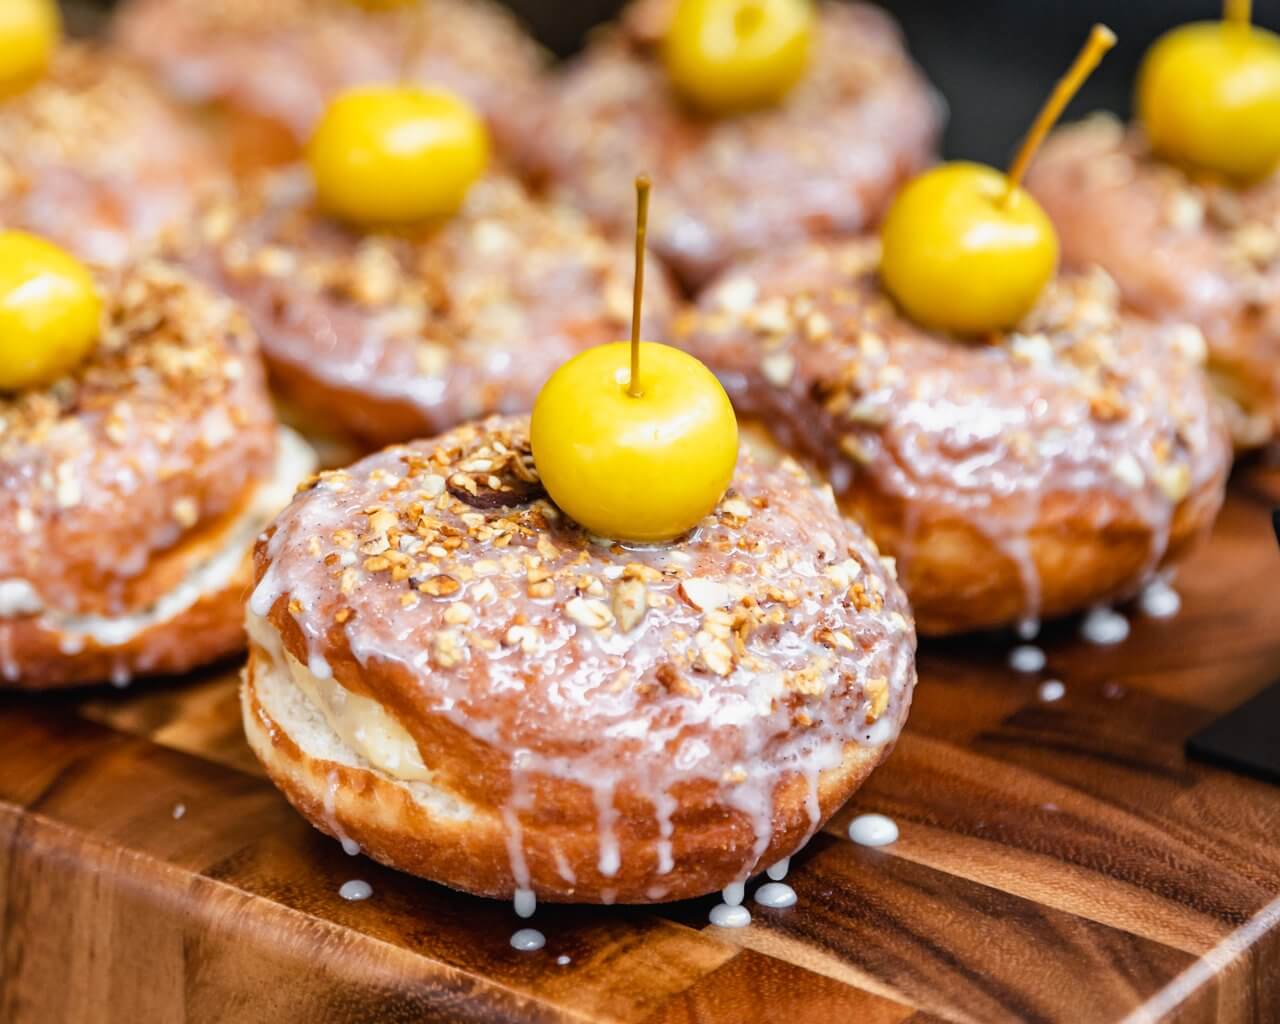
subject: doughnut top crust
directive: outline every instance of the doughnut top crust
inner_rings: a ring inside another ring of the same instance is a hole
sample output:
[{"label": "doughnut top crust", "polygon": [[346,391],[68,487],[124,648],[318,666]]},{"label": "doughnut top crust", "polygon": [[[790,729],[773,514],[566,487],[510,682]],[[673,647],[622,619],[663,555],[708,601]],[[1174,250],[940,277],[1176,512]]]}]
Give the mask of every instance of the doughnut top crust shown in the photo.
[{"label": "doughnut top crust", "polygon": [[738,256],[805,237],[857,232],[876,217],[900,182],[930,159],[941,125],[941,106],[904,50],[898,29],[884,12],[861,4],[822,3],[811,67],[779,107],[713,120],[691,112],[672,91],[655,46],[665,32],[672,4],[662,0],[633,5],[620,28],[600,38],[562,77],[540,138],[538,166],[558,192],[616,231],[625,230],[633,214],[628,193],[617,186],[639,167],[651,172],[656,182],[649,233],[650,244],[689,287],[696,288]]},{"label": "doughnut top crust", "polygon": [[[1145,315],[1168,321],[1186,321],[1200,326],[1208,340],[1210,365],[1217,375],[1246,378],[1226,390],[1255,416],[1255,423],[1235,425],[1237,435],[1244,443],[1258,443],[1274,433],[1280,423],[1280,172],[1247,188],[1237,188],[1214,178],[1192,175],[1150,154],[1139,128],[1127,129],[1110,115],[1098,115],[1053,134],[1034,164],[1027,183],[1057,223],[1066,262],[1077,267],[1100,265],[1113,275],[1127,303]],[[1250,402],[1248,390],[1259,392]]]},{"label": "doughnut top crust", "polygon": [[1224,431],[1201,375],[1204,341],[1193,327],[1162,327],[1119,313],[1116,288],[1103,272],[1058,279],[1016,332],[969,341],[926,331],[903,317],[878,284],[879,243],[872,239],[786,250],[735,269],[713,285],[677,327],[677,341],[715,369],[741,413],[765,419],[783,444],[820,464],[838,495],[868,487],[885,498],[933,515],[970,521],[984,534],[1016,545],[1055,495],[1090,501],[1095,530],[1104,526],[1108,496],[1165,536],[1172,512],[1189,494],[1223,477],[1230,458]]},{"label": "doughnut top crust", "polygon": [[9,226],[26,228],[68,246],[84,258],[103,263],[120,263],[130,252],[155,241],[164,230],[184,221],[195,209],[199,195],[224,179],[213,151],[195,125],[173,106],[136,65],[92,46],[69,42],[59,50],[47,75],[28,90],[0,101],[0,219]]},{"label": "doughnut top crust", "polygon": [[601,812],[630,796],[655,806],[682,783],[730,787],[769,841],[768,802],[774,785],[788,772],[816,781],[819,770],[837,765],[847,743],[883,745],[895,738],[908,709],[913,678],[914,632],[904,595],[873,545],[796,466],[761,468],[745,452],[729,494],[692,534],[672,545],[630,548],[589,537],[544,497],[530,456],[527,419],[493,418],[429,440],[387,449],[344,470],[323,474],[284,511],[256,549],[257,585],[249,604],[250,616],[268,617],[290,654],[314,673],[381,702],[418,741],[429,770],[451,790],[477,790],[488,803],[514,785],[509,773],[524,772],[596,791]]},{"label": "doughnut top crust", "polygon": [[47,609],[117,615],[153,599],[152,559],[206,529],[240,506],[250,489],[268,476],[272,467],[274,422],[249,326],[233,306],[166,265],[151,262],[99,275],[105,309],[101,341],[83,364],[50,386],[0,396],[0,579],[28,580]]},{"label": "doughnut top crust", "polygon": [[[532,199],[512,179],[488,176],[472,187],[461,210],[437,228],[413,233],[364,233],[344,227],[315,209],[309,176],[297,169],[275,176],[254,194],[211,210],[202,223],[196,265],[247,308],[261,337],[265,353],[285,378],[301,376],[347,392],[350,398],[328,413],[352,432],[383,443],[441,431],[487,413],[528,411],[544,381],[563,362],[586,347],[624,337],[630,320],[633,257],[624,247],[605,242],[575,211]],[[645,337],[666,337],[673,297],[658,266],[646,280]],[[377,403],[393,403],[406,410],[392,423],[366,411]]]},{"label": "doughnut top crust", "polygon": [[216,102],[284,125],[297,144],[305,143],[328,101],[341,90],[361,84],[406,80],[454,90],[474,104],[490,123],[500,152],[516,160],[542,97],[542,75],[547,57],[504,7],[488,0],[427,0],[378,8],[338,0],[130,0],[116,19],[116,36],[123,46],[158,71],[178,94],[196,103]]}]

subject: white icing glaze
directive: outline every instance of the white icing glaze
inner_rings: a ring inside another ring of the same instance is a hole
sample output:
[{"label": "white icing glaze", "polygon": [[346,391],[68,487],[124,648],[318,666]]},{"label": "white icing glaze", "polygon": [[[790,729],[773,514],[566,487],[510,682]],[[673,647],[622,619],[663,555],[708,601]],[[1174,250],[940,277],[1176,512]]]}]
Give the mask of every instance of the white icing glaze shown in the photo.
[{"label": "white icing glaze", "polygon": [[1059,680],[1048,680],[1040,684],[1038,691],[1038,695],[1040,700],[1047,703],[1057,702],[1065,695],[1066,691],[1065,685]]},{"label": "white icing glaze", "polygon": [[712,908],[709,914],[709,921],[715,926],[725,928],[742,928],[750,924],[751,918],[749,910],[744,906],[721,903]]},{"label": "white icing glaze", "polygon": [[745,890],[745,886],[743,882],[733,882],[722,891],[722,898],[724,903],[731,907],[737,906],[743,902]]},{"label": "white icing glaze", "polygon": [[565,966],[571,963],[571,958],[567,955],[563,954],[556,957],[556,964],[560,966]]},{"label": "white icing glaze", "polygon": [[516,889],[513,900],[513,908],[516,915],[525,919],[532,917],[536,909],[536,897],[532,889]]},{"label": "white icing glaze", "polygon": [[789,869],[790,857],[786,857],[767,868],[767,876],[774,881],[782,881],[787,875]]},{"label": "white icing glaze", "polygon": [[530,952],[542,949],[545,945],[546,939],[541,931],[531,928],[518,929],[512,935],[510,941],[511,946],[515,949],[524,952]]},{"label": "white icing glaze", "polygon": [[1016,647],[1011,650],[1008,657],[1008,663],[1014,670],[1023,673],[1035,673],[1041,671],[1045,666],[1047,658],[1044,651],[1038,647],[1027,643]]},{"label": "white icing glaze", "polygon": [[763,884],[754,894],[755,901],[762,906],[778,909],[791,907],[796,903],[797,897],[793,888],[782,882],[774,882]]},{"label": "white icing glaze", "polygon": [[1140,594],[1138,603],[1142,613],[1148,617],[1160,619],[1173,617],[1177,615],[1181,607],[1181,599],[1179,594],[1164,578],[1156,578]]},{"label": "white icing glaze", "polygon": [[848,832],[850,839],[861,845],[874,847],[887,845],[897,841],[900,833],[895,822],[886,816],[873,813],[860,815],[854,818],[849,827]]},{"label": "white icing glaze", "polygon": [[1081,638],[1092,644],[1106,646],[1118,644],[1126,640],[1131,629],[1128,620],[1121,614],[1107,607],[1097,607],[1089,611],[1081,622],[1080,632]]},{"label": "white icing glaze", "polygon": [[179,802],[173,807],[172,816],[174,820],[179,820],[185,816],[186,810],[186,804]]},{"label": "white icing glaze", "polygon": [[343,883],[339,890],[339,895],[345,900],[354,902],[366,900],[372,896],[372,888],[368,882],[356,878]]}]

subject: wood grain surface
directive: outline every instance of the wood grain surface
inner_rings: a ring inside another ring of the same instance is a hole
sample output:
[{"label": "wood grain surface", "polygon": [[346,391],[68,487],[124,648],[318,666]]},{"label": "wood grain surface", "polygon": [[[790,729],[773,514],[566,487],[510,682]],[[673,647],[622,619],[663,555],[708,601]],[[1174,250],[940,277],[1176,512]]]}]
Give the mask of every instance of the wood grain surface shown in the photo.
[{"label": "wood grain surface", "polygon": [[[264,779],[239,733],[235,664],[192,678],[47,697],[0,697],[0,1022],[221,1021],[237,1022],[558,1021],[706,1024],[1056,1021],[1280,1022],[1280,789],[1185,760],[1185,737],[1280,675],[1280,556],[1269,528],[1269,508],[1280,501],[1280,471],[1257,464],[1239,471],[1213,539],[1177,577],[1184,609],[1174,620],[1147,620],[1131,609],[1132,636],[1116,648],[1091,647],[1076,639],[1076,622],[1053,624],[1040,639],[1050,658],[1045,672],[1023,676],[1007,668],[1008,634],[924,645],[915,708],[893,758],[792,864],[795,908],[753,911],[751,927],[724,931],[706,923],[712,898],[653,909],[541,907],[533,923],[548,936],[544,950],[520,954],[508,942],[520,922],[507,905],[461,895],[351,856],[306,825]],[[845,835],[852,816],[881,811],[900,823],[900,841],[881,850],[856,847]],[[343,881],[367,880],[374,896],[353,904],[338,897]],[[1038,683],[1052,677],[1066,683],[1061,701],[1040,701]]]}]

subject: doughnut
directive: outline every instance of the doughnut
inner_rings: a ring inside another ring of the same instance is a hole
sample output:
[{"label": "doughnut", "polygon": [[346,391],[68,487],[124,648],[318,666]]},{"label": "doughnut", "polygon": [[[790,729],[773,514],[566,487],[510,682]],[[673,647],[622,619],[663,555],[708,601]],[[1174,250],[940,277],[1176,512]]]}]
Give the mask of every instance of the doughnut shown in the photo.
[{"label": "doughnut", "polygon": [[183,672],[244,649],[242,601],[251,579],[250,550],[255,537],[310,470],[308,448],[294,436],[278,438],[251,330],[235,308],[167,265],[149,262],[102,273],[99,286],[105,305],[103,334],[95,350],[75,371],[48,386],[0,396],[0,688],[40,689],[109,680],[121,686],[137,675]]},{"label": "doughnut", "polygon": [[177,96],[221,114],[238,165],[245,169],[280,163],[297,156],[326,105],[339,92],[352,86],[406,79],[455,91],[471,102],[488,120],[500,156],[518,167],[543,96],[544,53],[502,6],[489,0],[429,0],[381,6],[337,0],[127,0],[115,21],[115,39],[165,80]]},{"label": "doughnut", "polygon": [[1102,267],[1114,278],[1126,303],[1140,314],[1163,322],[1186,324],[1202,333],[1208,350],[1208,372],[1218,394],[1223,398],[1234,440],[1239,449],[1260,446],[1280,432],[1280,173],[1244,189],[1190,174],[1150,154],[1138,128],[1127,129],[1110,115],[1097,115],[1052,135],[1029,174],[1028,185],[1057,224],[1064,263],[1075,268]]},{"label": "doughnut", "polygon": [[[563,362],[584,348],[625,337],[631,312],[633,256],[627,247],[607,244],[578,213],[531,199],[514,180],[501,176],[484,177],[472,187],[462,209],[436,229],[418,235],[359,232],[316,212],[309,175],[293,168],[278,173],[237,201],[215,204],[203,219],[186,261],[197,272],[248,309],[279,390],[296,406],[374,446],[435,434],[485,414],[527,412],[544,380]],[[672,294],[656,264],[648,277],[645,336],[661,340],[672,312]]]},{"label": "doughnut", "polygon": [[1018,330],[974,342],[927,331],[906,319],[880,289],[878,239],[809,243],[750,261],[717,280],[676,327],[675,340],[716,371],[741,416],[759,425],[773,448],[792,454],[833,485],[839,503],[896,561],[922,634],[969,631],[1058,615],[1131,595],[1207,531],[1220,505],[1230,461],[1228,434],[1202,375],[1203,344],[1194,330],[1154,324],[1120,312],[1116,287],[1103,272],[1065,277],[1053,284]]},{"label": "doughnut", "polygon": [[95,263],[117,264],[150,248],[168,230],[188,220],[204,196],[225,184],[223,168],[200,128],[166,98],[142,70],[120,56],[90,44],[64,43],[43,79],[18,95],[0,100],[0,222],[41,234]]},{"label": "doughnut", "polygon": [[942,122],[942,106],[904,50],[900,34],[889,16],[865,4],[821,3],[814,57],[806,75],[777,108],[713,119],[692,113],[672,92],[655,48],[665,31],[671,0],[646,0],[629,8],[617,29],[598,37],[562,76],[545,108],[546,125],[534,158],[535,173],[552,189],[616,232],[625,233],[633,217],[628,194],[617,185],[642,168],[662,185],[655,193],[649,236],[651,246],[688,289],[695,290],[738,257],[794,240],[856,232],[877,218],[899,184],[931,160]]},{"label": "doughnut", "polygon": [[277,786],[314,826],[392,867],[480,895],[584,903],[650,903],[698,896],[747,878],[800,847],[888,754],[906,717],[915,680],[913,624],[891,565],[794,462],[765,467],[744,454],[728,494],[692,533],[666,546],[627,546],[589,536],[545,498],[531,459],[527,418],[493,418],[367,457],[346,470],[323,473],[275,521],[256,546],[256,583],[246,613],[251,648],[241,693],[248,742]]}]

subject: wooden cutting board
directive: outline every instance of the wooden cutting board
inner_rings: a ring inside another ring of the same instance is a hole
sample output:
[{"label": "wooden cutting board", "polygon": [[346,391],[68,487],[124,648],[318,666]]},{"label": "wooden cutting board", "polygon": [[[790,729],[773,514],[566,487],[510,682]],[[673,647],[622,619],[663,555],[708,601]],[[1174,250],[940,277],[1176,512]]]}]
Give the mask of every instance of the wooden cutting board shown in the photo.
[{"label": "wooden cutting board", "polygon": [[[708,1024],[969,1021],[1280,1021],[1280,789],[1185,760],[1185,738],[1280,675],[1280,562],[1267,513],[1280,499],[1280,471],[1257,466],[1240,471],[1213,538],[1179,574],[1183,613],[1164,622],[1133,615],[1133,635],[1117,648],[1083,645],[1072,622],[1046,631],[1047,672],[1022,676],[1007,668],[1008,635],[923,645],[915,707],[894,757],[794,862],[789,879],[800,901],[787,911],[752,907],[754,924],[740,931],[708,926],[709,899],[651,909],[540,907],[534,924],[548,936],[545,950],[519,954],[508,943],[519,922],[508,905],[461,895],[351,856],[304,824],[263,777],[240,736],[234,665],[192,680],[139,684],[129,691],[0,698],[0,1022],[159,1021],[610,1021]],[[901,840],[886,849],[861,848],[845,838],[851,817],[881,811],[900,823]],[[337,894],[345,880],[367,880],[373,897],[353,904]],[[1066,683],[1062,700],[1041,701],[1038,684],[1051,676]]]}]

